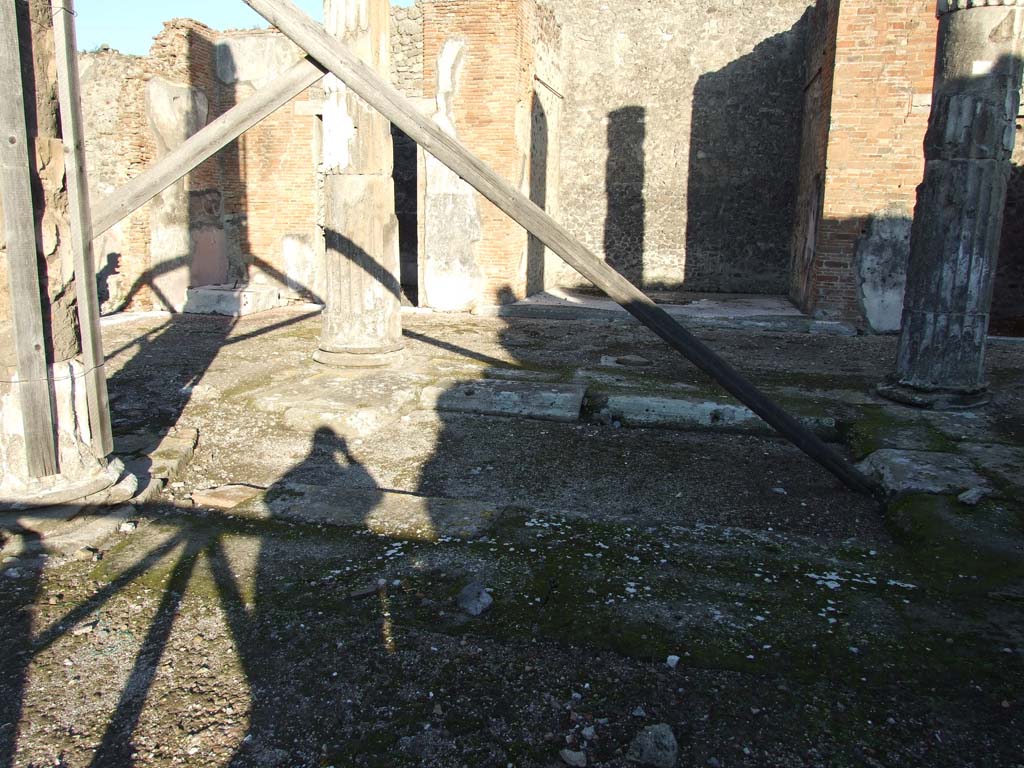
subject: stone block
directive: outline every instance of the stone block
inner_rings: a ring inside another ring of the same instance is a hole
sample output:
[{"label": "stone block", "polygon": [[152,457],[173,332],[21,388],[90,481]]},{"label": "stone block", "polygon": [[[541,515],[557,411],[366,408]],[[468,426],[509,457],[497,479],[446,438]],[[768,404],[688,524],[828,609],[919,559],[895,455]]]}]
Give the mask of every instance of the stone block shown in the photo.
[{"label": "stone block", "polygon": [[562,422],[576,422],[579,417],[586,388],[578,384],[558,384],[517,381],[483,380],[467,382],[452,382],[447,386],[433,386],[425,388],[421,394],[420,401],[423,406],[441,411],[469,413],[498,416],[515,416]]},{"label": "stone block", "polygon": [[213,314],[231,316],[244,316],[266,311],[283,305],[278,288],[268,285],[249,285],[241,287],[233,285],[208,285],[188,289],[184,312],[195,314]]}]

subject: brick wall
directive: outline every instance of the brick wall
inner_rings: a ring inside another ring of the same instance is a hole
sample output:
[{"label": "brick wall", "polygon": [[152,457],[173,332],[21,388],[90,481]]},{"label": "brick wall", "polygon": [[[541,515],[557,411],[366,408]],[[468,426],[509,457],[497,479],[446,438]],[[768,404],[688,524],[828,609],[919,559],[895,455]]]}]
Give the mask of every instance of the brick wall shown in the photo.
[{"label": "brick wall", "polygon": [[[297,266],[287,262],[297,251],[306,260],[316,248],[315,175],[317,132],[314,111],[296,106],[311,99],[311,88],[187,175],[185,185],[190,197],[189,224],[193,234],[193,261],[215,250],[228,265],[222,281],[267,281],[284,284],[293,294],[311,296],[301,283],[284,277]],[[82,55],[83,107],[86,123],[86,149],[93,192],[99,199],[142,171],[155,158],[155,142],[146,111],[146,82],[154,77],[201,89],[209,104],[208,122],[223,114],[297,59],[300,51],[275,31],[216,31],[189,19],[168,21],[146,57],[125,56],[112,50]],[[105,308],[152,308],[150,221],[151,202],[101,239],[97,253],[101,295],[110,294]],[[193,269],[193,276],[210,272]]]},{"label": "brick wall", "polygon": [[[449,37],[465,40],[463,72],[459,92],[455,101],[455,120],[460,140],[476,154],[517,188],[528,190],[530,135],[534,53],[529,35],[531,30],[529,0],[434,0],[423,5],[424,71],[424,97],[434,98],[436,89],[436,61],[444,43]],[[477,196],[483,235],[476,249],[478,263],[487,281],[483,302],[491,303],[525,296],[527,237],[525,231],[482,197]]]},{"label": "brick wall", "polygon": [[872,0],[842,0],[838,5],[834,67],[822,216],[818,232],[814,271],[805,295],[797,297],[804,308],[820,315],[857,319],[863,316],[859,293],[860,277],[855,271],[855,253],[859,239],[867,235],[869,222],[876,217],[912,221],[916,190],[923,174],[922,144],[929,113],[937,27],[933,0],[903,0],[881,6]]}]

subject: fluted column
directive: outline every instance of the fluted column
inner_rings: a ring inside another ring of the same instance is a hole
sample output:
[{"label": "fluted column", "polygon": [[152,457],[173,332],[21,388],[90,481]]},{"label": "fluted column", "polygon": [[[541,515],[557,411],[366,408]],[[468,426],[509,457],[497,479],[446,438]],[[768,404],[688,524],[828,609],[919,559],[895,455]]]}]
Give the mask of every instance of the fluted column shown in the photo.
[{"label": "fluted column", "polygon": [[934,407],[964,407],[984,401],[987,385],[984,372],[986,337],[1021,86],[1021,51],[1024,34],[1024,0],[939,0],[939,32],[931,114],[925,142],[925,171],[923,183],[918,187],[895,386],[882,388],[883,393],[905,402]]},{"label": "fluted column", "polygon": [[[319,347],[313,357],[321,363],[343,366],[373,366],[391,363],[403,348],[400,311],[399,245],[392,176],[393,156],[389,122],[347,89],[335,76],[329,75],[324,79],[326,96],[323,117],[323,148],[321,174],[326,260],[325,303]],[[324,0],[325,27],[383,77],[389,78],[389,0]]]}]

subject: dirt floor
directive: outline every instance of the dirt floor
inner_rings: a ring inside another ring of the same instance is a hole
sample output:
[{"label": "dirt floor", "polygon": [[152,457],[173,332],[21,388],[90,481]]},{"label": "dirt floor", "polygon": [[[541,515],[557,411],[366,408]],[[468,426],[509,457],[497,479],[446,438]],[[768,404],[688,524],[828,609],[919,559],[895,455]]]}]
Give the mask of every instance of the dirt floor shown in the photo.
[{"label": "dirt floor", "polygon": [[[894,361],[895,338],[704,328],[699,336],[784,403],[826,427],[837,449],[856,459],[889,445],[966,456],[980,444],[1007,452],[1011,468],[991,475],[992,495],[970,509],[948,494],[894,497],[887,510],[846,488],[798,451],[755,426],[697,429],[635,425],[614,409],[615,397],[729,402],[704,377],[645,331],[624,320],[580,321],[406,314],[407,358],[393,370],[359,375],[326,371],[310,361],[320,326],[314,312],[281,310],[245,319],[159,315],[110,324],[104,329],[118,451],[142,471],[157,458],[134,447],[173,428],[198,430],[196,453],[157,500],[137,507],[131,524],[102,543],[91,558],[10,554],[0,569],[0,765],[26,766],[627,766],[1024,766],[1024,570],[1003,554],[1024,542],[1024,518],[1012,466],[1024,441],[1024,344],[996,342],[989,351],[994,404],[966,415],[930,416],[886,404],[870,395]],[[483,382],[586,388],[580,418],[563,422],[444,408]],[[639,763],[638,737],[659,723],[669,726],[677,746]],[[953,548],[925,519],[970,526],[969,547]],[[224,483],[243,486],[238,506],[216,501]]]}]

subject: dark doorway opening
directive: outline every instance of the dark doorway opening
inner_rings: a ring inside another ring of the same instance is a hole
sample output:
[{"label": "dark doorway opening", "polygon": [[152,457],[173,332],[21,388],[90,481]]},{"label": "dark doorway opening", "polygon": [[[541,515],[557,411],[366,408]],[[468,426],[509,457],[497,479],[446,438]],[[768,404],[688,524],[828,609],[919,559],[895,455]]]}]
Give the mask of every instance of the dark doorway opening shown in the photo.
[{"label": "dark doorway opening", "polygon": [[391,130],[393,146],[393,173],[396,217],[398,221],[400,260],[400,279],[403,304],[418,306],[418,156],[416,143],[393,124]]}]

